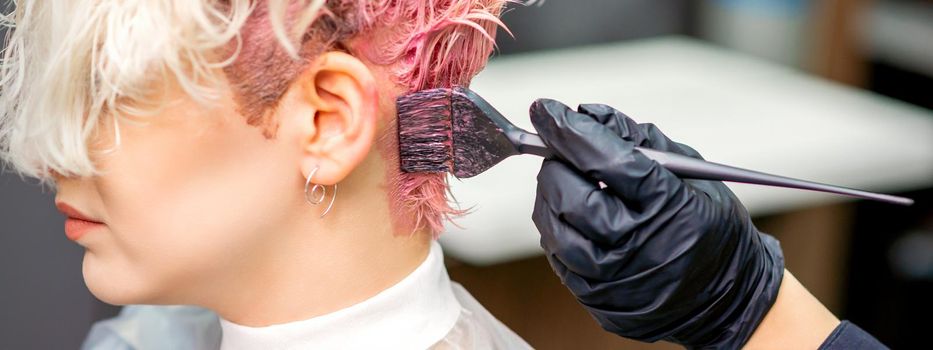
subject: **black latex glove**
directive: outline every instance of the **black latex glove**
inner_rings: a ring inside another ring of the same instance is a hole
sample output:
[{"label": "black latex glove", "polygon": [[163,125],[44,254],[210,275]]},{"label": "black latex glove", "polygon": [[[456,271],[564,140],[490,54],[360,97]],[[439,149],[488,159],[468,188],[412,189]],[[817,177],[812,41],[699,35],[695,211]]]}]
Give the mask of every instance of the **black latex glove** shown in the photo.
[{"label": "black latex glove", "polygon": [[560,159],[546,159],[538,176],[538,187],[533,219],[541,235],[541,243],[554,270],[563,282],[604,329],[624,337],[651,342],[663,339],[693,348],[739,348],[746,342],[774,302],[783,276],[783,256],[778,242],[772,237],[758,232],[742,204],[726,186],[717,181],[683,180],[632,148],[636,145],[701,158],[693,149],[670,140],[651,124],[637,124],[619,111],[604,105],[581,105],[576,112],[557,101],[542,99],[531,105],[531,119],[540,136]]}]

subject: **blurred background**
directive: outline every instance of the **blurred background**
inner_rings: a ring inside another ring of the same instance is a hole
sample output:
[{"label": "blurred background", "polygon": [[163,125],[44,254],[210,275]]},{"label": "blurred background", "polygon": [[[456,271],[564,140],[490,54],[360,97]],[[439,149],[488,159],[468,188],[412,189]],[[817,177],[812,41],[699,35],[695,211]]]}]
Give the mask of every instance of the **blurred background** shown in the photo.
[{"label": "blurred background", "polygon": [[[709,159],[786,175],[908,196],[918,201],[908,208],[841,198],[733,187],[755,217],[756,226],[781,240],[789,270],[840,318],[853,321],[892,348],[927,348],[933,287],[933,0],[550,0],[537,7],[511,6],[504,18],[515,39],[500,32],[497,55],[473,85],[503,111],[519,113],[532,101],[516,91],[526,85],[528,97],[540,93],[572,103],[601,102],[613,105],[642,122],[655,122],[673,138],[694,146]],[[466,232],[451,231],[444,239],[450,273],[495,315],[539,349],[677,348],[667,343],[646,344],[623,340],[603,332],[563,287],[538,252],[530,217],[533,186],[525,185],[495,204],[488,198],[465,223]],[[0,349],[77,349],[93,321],[112,316],[120,309],[98,302],[84,287],[81,275],[82,250],[62,235],[63,220],[51,203],[54,196],[34,184],[7,173],[0,175]],[[455,184],[454,193],[468,204],[477,203],[498,182],[492,177]],[[540,161],[506,163],[534,176]],[[550,71],[532,68],[551,62],[561,84],[548,85]],[[761,125],[792,130],[771,139]],[[763,141],[756,146],[732,135],[742,135]],[[519,202],[516,213],[500,209]],[[737,118],[724,121],[715,117],[731,113]],[[498,211],[509,216],[487,216]],[[812,142],[831,137],[833,142]],[[508,75],[519,70],[524,77]]]}]

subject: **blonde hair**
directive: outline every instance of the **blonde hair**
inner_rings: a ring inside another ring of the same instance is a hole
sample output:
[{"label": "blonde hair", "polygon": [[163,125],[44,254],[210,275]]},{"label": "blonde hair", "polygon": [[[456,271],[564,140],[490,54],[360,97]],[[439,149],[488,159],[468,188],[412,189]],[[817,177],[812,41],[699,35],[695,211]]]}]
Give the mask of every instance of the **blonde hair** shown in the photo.
[{"label": "blonde hair", "polygon": [[[87,144],[102,122],[111,122],[116,137],[114,148],[119,146],[119,126],[123,115],[146,115],[159,108],[160,81],[175,81],[190,97],[206,103],[215,100],[222,71],[237,84],[238,103],[249,120],[263,119],[256,116],[272,108],[307,59],[333,43],[372,31],[383,31],[356,50],[378,64],[390,65],[399,83],[411,90],[465,84],[483,67],[494,45],[495,29],[503,24],[497,18],[507,0],[269,0],[265,7],[260,5],[265,0],[59,0],[17,2],[14,13],[2,17],[3,25],[11,29],[0,70],[0,157],[21,174],[49,182],[51,172],[69,176],[90,176],[98,174],[91,160]],[[449,207],[445,198],[446,180],[443,174],[397,174],[393,196],[405,207],[416,212],[419,225],[427,225],[436,233],[442,229],[442,218],[460,212]],[[276,88],[249,89],[248,81],[274,64],[243,68],[260,72],[238,77],[236,64],[250,64],[241,33],[259,12],[269,18],[256,22],[265,24],[277,40],[276,48],[261,45],[257,50],[280,50],[294,69],[274,74]],[[385,135],[383,144],[396,148],[394,135]]]},{"label": "blonde hair", "polygon": [[245,1],[236,1],[225,14],[210,2],[192,1],[175,1],[104,0],[100,1],[28,1],[17,3],[15,12],[3,17],[3,24],[11,29],[0,70],[0,156],[21,174],[47,180],[50,171],[65,175],[91,176],[97,173],[89,157],[87,143],[104,116],[110,115],[117,131],[121,114],[144,114],[156,87],[151,80],[172,78],[193,98],[206,101],[215,97],[216,69],[229,63],[230,59],[211,59],[208,53],[236,39],[238,29],[250,11]]}]

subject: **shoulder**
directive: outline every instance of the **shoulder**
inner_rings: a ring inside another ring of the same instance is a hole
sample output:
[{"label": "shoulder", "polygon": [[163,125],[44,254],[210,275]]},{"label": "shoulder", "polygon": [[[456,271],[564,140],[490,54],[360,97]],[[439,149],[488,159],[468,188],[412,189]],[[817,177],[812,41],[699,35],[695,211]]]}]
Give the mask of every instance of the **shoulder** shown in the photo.
[{"label": "shoulder", "polygon": [[210,349],[219,347],[221,335],[219,319],[212,311],[202,308],[190,306],[131,305],[124,307],[118,316],[95,323],[92,327],[82,346],[82,349],[133,349],[137,350],[158,349]]}]

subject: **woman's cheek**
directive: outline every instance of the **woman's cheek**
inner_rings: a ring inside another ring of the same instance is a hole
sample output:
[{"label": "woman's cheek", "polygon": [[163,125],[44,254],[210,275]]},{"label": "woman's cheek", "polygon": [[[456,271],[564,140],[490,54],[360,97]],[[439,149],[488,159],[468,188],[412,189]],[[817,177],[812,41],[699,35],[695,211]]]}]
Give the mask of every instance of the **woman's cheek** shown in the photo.
[{"label": "woman's cheek", "polygon": [[[275,175],[287,173],[276,168],[275,160],[265,160],[257,157],[244,163],[257,164],[265,171],[243,172],[243,161],[233,161],[204,168],[178,171],[189,176],[140,172],[128,177],[109,178],[98,184],[109,215],[108,230],[100,235],[85,255],[84,268],[85,280],[92,293],[100,299],[111,304],[169,304],[190,303],[195,296],[211,294],[212,280],[221,280],[246,262],[278,229],[272,223],[288,221],[275,215],[285,215],[288,201],[282,200],[285,180]],[[148,187],[139,187],[135,182],[142,180],[149,183]],[[256,178],[256,174],[262,174],[270,178]]]},{"label": "woman's cheek", "polygon": [[[190,257],[198,255],[197,235],[193,234],[198,228],[185,221],[197,216],[187,212],[185,202],[178,202],[179,194],[169,188],[142,194],[137,187],[126,181],[125,178],[109,178],[98,182],[98,187],[109,216],[106,228],[87,237],[87,250],[82,264],[85,281],[90,291],[101,300],[113,304],[165,303],[179,286],[183,286],[187,275],[197,267]],[[146,178],[141,173],[135,180]]]}]

